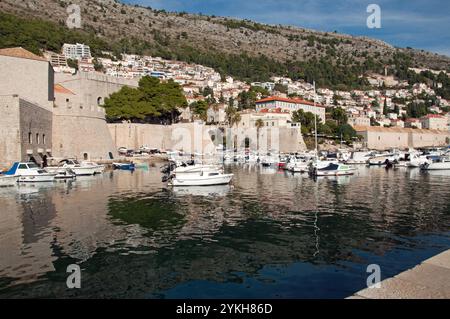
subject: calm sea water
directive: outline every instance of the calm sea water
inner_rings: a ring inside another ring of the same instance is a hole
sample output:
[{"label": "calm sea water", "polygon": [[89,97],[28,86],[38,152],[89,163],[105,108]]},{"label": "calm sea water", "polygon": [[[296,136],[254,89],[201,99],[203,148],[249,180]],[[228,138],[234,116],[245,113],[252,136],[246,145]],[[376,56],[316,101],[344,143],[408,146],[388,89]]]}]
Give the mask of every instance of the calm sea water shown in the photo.
[{"label": "calm sea water", "polygon": [[[232,186],[167,189],[162,183],[158,167],[132,173],[121,171],[108,172],[103,175],[47,185],[31,185],[0,189],[0,297],[78,298],[82,297],[115,298],[345,298],[366,286],[367,265],[380,264],[383,278],[391,277],[450,247],[450,172],[423,173],[418,170],[401,169],[386,171],[381,168],[360,168],[355,176],[313,180],[306,175],[299,175],[247,166],[226,168],[236,174]],[[71,290],[66,288],[67,268],[71,264],[77,264],[82,268],[81,289]]]}]

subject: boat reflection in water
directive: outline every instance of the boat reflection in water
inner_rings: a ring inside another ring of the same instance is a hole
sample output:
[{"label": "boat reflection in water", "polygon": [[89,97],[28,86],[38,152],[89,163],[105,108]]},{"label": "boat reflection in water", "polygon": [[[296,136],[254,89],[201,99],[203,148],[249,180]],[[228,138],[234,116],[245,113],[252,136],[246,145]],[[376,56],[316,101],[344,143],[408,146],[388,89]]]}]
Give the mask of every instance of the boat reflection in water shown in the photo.
[{"label": "boat reflection in water", "polygon": [[[107,172],[100,176],[42,186],[25,185],[0,190],[0,297],[70,298],[74,297],[127,298],[345,298],[366,286],[368,264],[377,263],[383,270],[383,276],[391,277],[450,247],[450,176],[420,171],[412,179],[407,170],[390,170],[361,167],[354,176],[327,177],[314,180],[306,175],[295,176],[282,172],[263,175],[263,169],[231,166],[225,170],[235,175],[231,186],[167,188],[158,169]],[[67,266],[76,263],[82,268],[82,289],[74,291],[66,289]]]},{"label": "boat reflection in water", "polygon": [[225,196],[230,193],[232,186],[228,185],[216,185],[214,186],[198,186],[182,187],[184,186],[173,187],[172,190],[175,195],[179,195],[184,196],[188,195],[195,196]]}]

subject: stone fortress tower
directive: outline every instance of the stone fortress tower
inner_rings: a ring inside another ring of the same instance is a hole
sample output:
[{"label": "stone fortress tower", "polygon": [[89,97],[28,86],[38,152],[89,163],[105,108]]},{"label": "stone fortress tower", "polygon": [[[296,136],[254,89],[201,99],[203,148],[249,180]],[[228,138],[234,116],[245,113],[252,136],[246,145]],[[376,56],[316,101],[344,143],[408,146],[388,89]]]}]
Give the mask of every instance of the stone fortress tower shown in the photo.
[{"label": "stone fortress tower", "polygon": [[119,90],[125,85],[138,87],[137,81],[116,79],[102,74],[90,73],[80,73],[73,75],[58,73],[55,77],[55,101],[53,111],[53,156],[56,158],[71,157],[86,160],[108,160],[117,156],[116,146],[113,141],[105,121],[105,109],[101,106],[109,95]]},{"label": "stone fortress tower", "polygon": [[105,98],[125,85],[138,86],[134,81],[115,80],[103,75],[81,73],[76,75],[55,74],[52,67],[48,61],[22,48],[0,49],[0,73],[3,77],[0,81],[0,111],[2,115],[0,119],[0,167],[7,168],[14,161],[27,161],[32,158],[40,164],[45,156],[57,159],[70,157],[82,160],[106,160],[117,156],[116,147],[112,139],[105,121],[105,110],[101,107]]}]

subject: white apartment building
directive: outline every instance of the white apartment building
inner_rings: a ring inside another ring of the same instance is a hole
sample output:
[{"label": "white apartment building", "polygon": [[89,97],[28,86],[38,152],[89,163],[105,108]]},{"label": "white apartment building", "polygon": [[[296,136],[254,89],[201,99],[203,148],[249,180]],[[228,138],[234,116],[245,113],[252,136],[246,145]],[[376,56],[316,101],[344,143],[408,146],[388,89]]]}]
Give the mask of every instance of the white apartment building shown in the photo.
[{"label": "white apartment building", "polygon": [[78,44],[64,44],[62,48],[62,54],[68,59],[77,59],[88,58],[88,59],[92,58],[90,47],[86,45],[77,43]]}]

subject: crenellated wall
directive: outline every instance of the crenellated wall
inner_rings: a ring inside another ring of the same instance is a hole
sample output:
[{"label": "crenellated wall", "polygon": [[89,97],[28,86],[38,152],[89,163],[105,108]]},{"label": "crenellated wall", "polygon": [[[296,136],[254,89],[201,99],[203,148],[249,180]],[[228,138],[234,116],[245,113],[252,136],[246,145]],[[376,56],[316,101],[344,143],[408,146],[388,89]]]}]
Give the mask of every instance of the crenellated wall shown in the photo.
[{"label": "crenellated wall", "polygon": [[127,80],[114,77],[99,73],[88,73],[80,72],[74,75],[59,73],[55,74],[55,83],[59,84],[71,91],[75,93],[71,100],[74,103],[84,106],[98,106],[103,105],[105,98],[118,91],[124,86],[137,87],[139,82],[136,80]]}]

